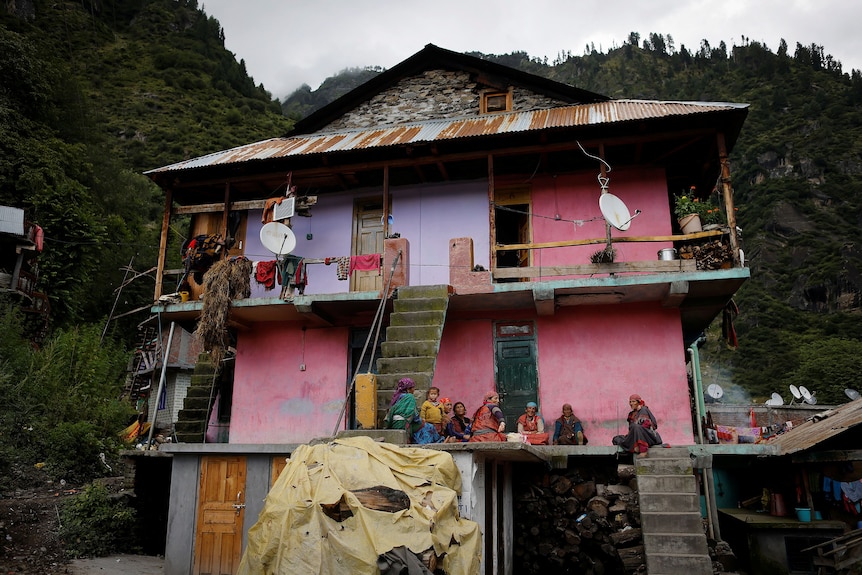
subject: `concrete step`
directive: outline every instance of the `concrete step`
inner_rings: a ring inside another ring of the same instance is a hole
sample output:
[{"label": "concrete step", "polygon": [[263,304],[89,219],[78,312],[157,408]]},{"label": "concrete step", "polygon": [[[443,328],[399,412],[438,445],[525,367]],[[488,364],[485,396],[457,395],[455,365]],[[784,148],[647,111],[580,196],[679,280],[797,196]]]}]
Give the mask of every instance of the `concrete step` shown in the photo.
[{"label": "concrete step", "polygon": [[377,383],[378,393],[384,393],[390,398],[395,389],[400,378],[409,377],[415,381],[416,389],[423,390],[427,390],[432,384],[433,372],[402,372],[398,373],[377,373]]},{"label": "concrete step", "polygon": [[691,512],[700,512],[700,503],[698,494],[694,493],[646,493],[640,492],[639,497],[641,512],[647,511]]},{"label": "concrete step", "polygon": [[657,512],[647,512],[641,509],[641,522],[644,533],[679,533],[684,534],[699,533],[703,533],[703,524],[700,512],[671,512],[667,511]]},{"label": "concrete step", "polygon": [[437,285],[413,286],[403,286],[398,288],[397,296],[397,300],[419,298],[447,298],[450,294],[450,287],[445,284],[439,284]]},{"label": "concrete step", "polygon": [[638,477],[645,475],[672,475],[676,474],[683,475],[691,475],[693,470],[692,463],[690,458],[652,458],[650,452],[650,457],[646,458],[638,458],[635,464]]},{"label": "concrete step", "polygon": [[427,341],[439,341],[442,331],[442,326],[389,326],[386,329],[386,342]]},{"label": "concrete step", "polygon": [[655,554],[675,554],[698,555],[708,555],[708,549],[706,537],[703,533],[682,534],[678,533],[643,533],[643,539],[645,547]]},{"label": "concrete step", "polygon": [[712,575],[713,571],[711,561],[708,555],[660,554],[650,554],[648,551],[646,555],[647,572],[651,575],[680,575],[680,573],[685,573],[685,575]]},{"label": "concrete step", "polygon": [[204,432],[190,433],[182,433],[176,432],[177,442],[182,443],[204,443]]},{"label": "concrete step", "polygon": [[183,402],[183,410],[208,410],[210,406],[210,399],[208,395],[204,397],[200,397],[190,396],[187,395]]},{"label": "concrete step", "polygon": [[679,459],[690,458],[691,454],[687,447],[664,447],[660,445],[658,446],[649,447],[649,453],[648,457],[651,459],[658,459],[662,458]]},{"label": "concrete step", "polygon": [[448,299],[440,297],[430,297],[428,298],[416,298],[406,299],[398,298],[393,301],[393,313],[432,311],[445,311],[448,306]]},{"label": "concrete step", "polygon": [[424,357],[436,356],[439,345],[439,340],[428,340],[426,341],[388,342],[381,343],[381,354],[383,358]]},{"label": "concrete step", "polygon": [[202,433],[206,422],[205,420],[178,420],[175,424],[175,430],[177,434],[186,433],[184,434],[193,433]]},{"label": "concrete step", "polygon": [[683,475],[671,475],[651,474],[649,475],[639,475],[637,478],[638,489],[640,494],[651,493],[697,493],[697,482],[693,474]]},{"label": "concrete step", "polygon": [[443,310],[423,310],[419,311],[404,311],[390,314],[390,325],[399,326],[415,326],[440,325],[444,324],[446,312]]},{"label": "concrete step", "polygon": [[[433,372],[436,361],[436,355],[429,357],[403,357],[383,358],[377,359],[377,368],[379,373],[409,373],[418,372],[422,373],[429,372]],[[418,385],[416,389],[420,389]]]}]

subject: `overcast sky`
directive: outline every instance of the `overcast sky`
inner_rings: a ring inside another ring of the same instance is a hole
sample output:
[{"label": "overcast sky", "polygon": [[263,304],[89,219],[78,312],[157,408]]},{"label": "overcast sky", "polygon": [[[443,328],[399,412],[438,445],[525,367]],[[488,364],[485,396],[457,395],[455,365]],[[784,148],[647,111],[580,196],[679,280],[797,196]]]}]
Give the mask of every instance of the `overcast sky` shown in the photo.
[{"label": "overcast sky", "polygon": [[782,38],[786,40],[792,55],[798,42],[804,45],[818,44],[842,64],[844,73],[862,67],[862,3],[857,0],[593,0],[434,0],[422,2],[407,0],[199,0],[200,6],[223,25],[227,48],[246,63],[247,72],[277,98],[282,99],[304,83],[316,89],[323,80],[346,68],[372,66],[392,67],[430,43],[456,52],[477,51],[491,55],[522,51],[533,57],[553,59],[561,52],[581,56],[590,43],[603,53],[626,42],[630,32],[638,32],[643,40],[652,32],[671,36],[678,51],[681,45],[695,52],[704,38],[715,48],[723,39],[729,48],[743,42],[743,37],[764,44],[775,53]]}]

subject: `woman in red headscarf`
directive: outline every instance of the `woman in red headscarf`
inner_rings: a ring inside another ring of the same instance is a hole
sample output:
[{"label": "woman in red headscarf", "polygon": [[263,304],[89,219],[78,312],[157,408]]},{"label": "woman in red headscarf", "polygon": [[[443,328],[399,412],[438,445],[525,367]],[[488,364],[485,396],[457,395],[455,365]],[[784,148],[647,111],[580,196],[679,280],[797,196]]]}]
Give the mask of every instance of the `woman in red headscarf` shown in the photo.
[{"label": "woman in red headscarf", "polygon": [[631,409],[627,417],[629,427],[627,435],[618,435],[613,438],[612,443],[632,453],[639,454],[643,457],[647,456],[647,451],[650,446],[662,444],[662,440],[657,430],[657,421],[643,400],[637,393],[630,396],[629,402]]},{"label": "woman in red headscarf", "polygon": [[506,436],[502,433],[505,428],[505,419],[499,405],[499,395],[495,390],[485,395],[483,404],[476,412],[473,419],[473,433],[469,440],[471,442],[503,442],[507,441]]}]

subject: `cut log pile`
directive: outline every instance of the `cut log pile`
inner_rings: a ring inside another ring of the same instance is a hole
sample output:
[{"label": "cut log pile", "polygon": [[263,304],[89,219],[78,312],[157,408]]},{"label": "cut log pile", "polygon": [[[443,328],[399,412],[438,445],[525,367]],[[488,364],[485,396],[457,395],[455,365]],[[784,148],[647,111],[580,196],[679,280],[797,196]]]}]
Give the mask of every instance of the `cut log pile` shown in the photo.
[{"label": "cut log pile", "polygon": [[723,243],[721,239],[718,239],[697,245],[688,244],[679,248],[679,257],[682,259],[696,259],[697,270],[711,270],[720,269],[724,267],[730,267],[732,260],[732,251],[729,245]]},{"label": "cut log pile", "polygon": [[517,480],[514,501],[514,572],[527,574],[538,573],[607,574],[646,573],[635,472],[633,465],[620,465],[614,470],[598,470],[590,468],[571,468],[522,477]]}]

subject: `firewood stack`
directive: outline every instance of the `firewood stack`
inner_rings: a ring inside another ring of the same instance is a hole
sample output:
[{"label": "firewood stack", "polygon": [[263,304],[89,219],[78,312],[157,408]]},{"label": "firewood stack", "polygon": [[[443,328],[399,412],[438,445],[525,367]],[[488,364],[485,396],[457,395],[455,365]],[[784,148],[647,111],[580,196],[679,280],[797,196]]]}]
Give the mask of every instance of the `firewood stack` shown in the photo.
[{"label": "firewood stack", "polygon": [[697,270],[711,270],[720,269],[724,267],[729,267],[732,260],[732,251],[729,245],[723,243],[721,239],[718,239],[697,245],[688,244],[679,248],[678,252],[681,259],[696,259]]},{"label": "firewood stack", "polygon": [[514,517],[514,573],[556,573],[620,575],[646,572],[634,466],[619,465],[615,474],[587,468],[556,470],[524,478],[515,486]]}]

